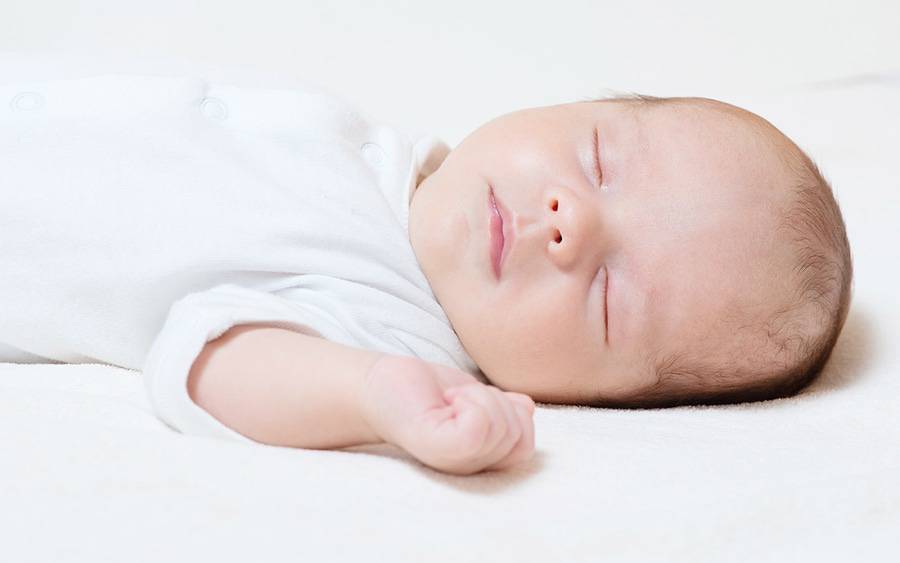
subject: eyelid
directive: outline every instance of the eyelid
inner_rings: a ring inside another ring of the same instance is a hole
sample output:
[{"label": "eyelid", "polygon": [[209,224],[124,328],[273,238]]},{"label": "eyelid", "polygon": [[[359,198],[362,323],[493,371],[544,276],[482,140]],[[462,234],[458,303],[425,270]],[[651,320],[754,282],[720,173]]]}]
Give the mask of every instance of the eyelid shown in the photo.
[{"label": "eyelid", "polygon": [[602,186],[603,182],[603,178],[602,169],[600,164],[599,149],[599,131],[596,127],[594,130],[593,144],[595,176],[597,179],[598,184],[598,188]]},{"label": "eyelid", "polygon": [[603,274],[603,286],[601,290],[603,303],[604,327],[604,339],[608,345],[609,328],[608,315],[608,304],[609,306],[608,297],[608,270],[606,266],[602,266]]},{"label": "eyelid", "polygon": [[604,264],[599,267],[592,283],[598,287],[595,291],[599,291],[599,301],[603,311],[595,311],[595,313],[603,324],[604,328],[603,339],[606,344],[608,344],[609,327],[608,310],[608,267]]}]

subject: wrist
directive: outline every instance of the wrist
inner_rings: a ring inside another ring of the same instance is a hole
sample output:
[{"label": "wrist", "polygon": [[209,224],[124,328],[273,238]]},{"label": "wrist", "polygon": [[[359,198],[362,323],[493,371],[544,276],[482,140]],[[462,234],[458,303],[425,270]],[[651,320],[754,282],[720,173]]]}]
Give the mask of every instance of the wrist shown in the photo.
[{"label": "wrist", "polygon": [[395,413],[386,411],[396,408],[391,406],[397,399],[404,401],[403,391],[394,384],[397,380],[402,378],[403,374],[415,369],[418,363],[423,362],[418,358],[385,354],[381,354],[370,366],[361,382],[357,395],[357,402],[361,416],[365,423],[366,428],[377,441],[398,445],[393,422]]},{"label": "wrist", "polygon": [[386,441],[379,430],[375,420],[377,413],[377,406],[373,404],[369,390],[369,380],[374,369],[386,358],[390,355],[379,353],[373,353],[367,369],[363,372],[362,377],[357,379],[357,385],[353,388],[352,398],[355,411],[358,415],[355,422],[358,428],[357,433],[367,443],[378,443]]},{"label": "wrist", "polygon": [[387,354],[376,354],[360,381],[355,391],[355,399],[364,433],[374,442],[383,442],[387,441],[378,422],[378,406],[371,389],[373,378],[377,377],[376,373],[381,371],[381,365],[391,356]]}]

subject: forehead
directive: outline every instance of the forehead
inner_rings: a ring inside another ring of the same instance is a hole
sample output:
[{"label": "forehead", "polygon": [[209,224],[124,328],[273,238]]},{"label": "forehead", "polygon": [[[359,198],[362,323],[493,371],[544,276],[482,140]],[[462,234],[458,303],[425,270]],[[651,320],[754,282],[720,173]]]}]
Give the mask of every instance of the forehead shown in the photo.
[{"label": "forehead", "polygon": [[610,188],[621,198],[635,218],[650,220],[670,233],[686,236],[708,234],[708,229],[722,230],[729,226],[751,225],[773,217],[772,204],[784,198],[785,169],[770,141],[748,120],[727,111],[684,103],[667,103],[652,105],[625,104],[600,123],[608,154],[615,161],[608,163]]},{"label": "forehead", "polygon": [[[755,170],[748,158],[755,161],[765,155],[758,130],[748,120],[735,113],[718,107],[710,103],[674,102],[646,104],[629,103],[620,105],[613,113],[626,132],[631,133],[631,140],[643,151],[649,151],[653,157],[653,170],[661,172],[673,168],[681,169],[689,168],[697,174],[719,181],[729,179],[736,173],[743,174]],[[691,181],[699,188],[709,185]]]}]

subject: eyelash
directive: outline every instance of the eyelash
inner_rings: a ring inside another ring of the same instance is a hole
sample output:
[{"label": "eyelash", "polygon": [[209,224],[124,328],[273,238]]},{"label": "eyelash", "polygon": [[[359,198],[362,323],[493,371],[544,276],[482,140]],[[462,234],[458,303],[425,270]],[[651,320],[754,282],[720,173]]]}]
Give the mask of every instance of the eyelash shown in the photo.
[{"label": "eyelash", "polygon": [[604,305],[604,327],[608,332],[608,299],[607,295],[608,293],[609,273],[608,269],[604,265],[604,275],[603,286],[601,289],[602,298]]},{"label": "eyelash", "polygon": [[603,177],[602,170],[600,165],[599,148],[599,132],[596,128],[594,131],[593,143],[594,157],[594,163],[595,171],[598,181],[598,186],[602,187],[603,181]]}]

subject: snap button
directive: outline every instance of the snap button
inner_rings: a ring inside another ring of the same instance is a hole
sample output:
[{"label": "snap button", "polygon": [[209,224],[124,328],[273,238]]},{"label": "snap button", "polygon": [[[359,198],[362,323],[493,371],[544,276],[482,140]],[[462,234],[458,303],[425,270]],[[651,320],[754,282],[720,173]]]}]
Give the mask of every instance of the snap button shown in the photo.
[{"label": "snap button", "polygon": [[10,105],[13,110],[20,111],[30,111],[39,109],[44,106],[45,102],[43,96],[35,92],[22,92],[18,94],[11,100]]},{"label": "snap button", "polygon": [[385,156],[383,149],[375,143],[367,142],[361,146],[360,150],[364,159],[365,159],[372,165],[378,167],[382,166]]},{"label": "snap button", "polygon": [[207,97],[202,100],[201,105],[201,111],[209,118],[217,120],[223,120],[227,118],[228,114],[227,106],[220,99],[212,97]]}]

